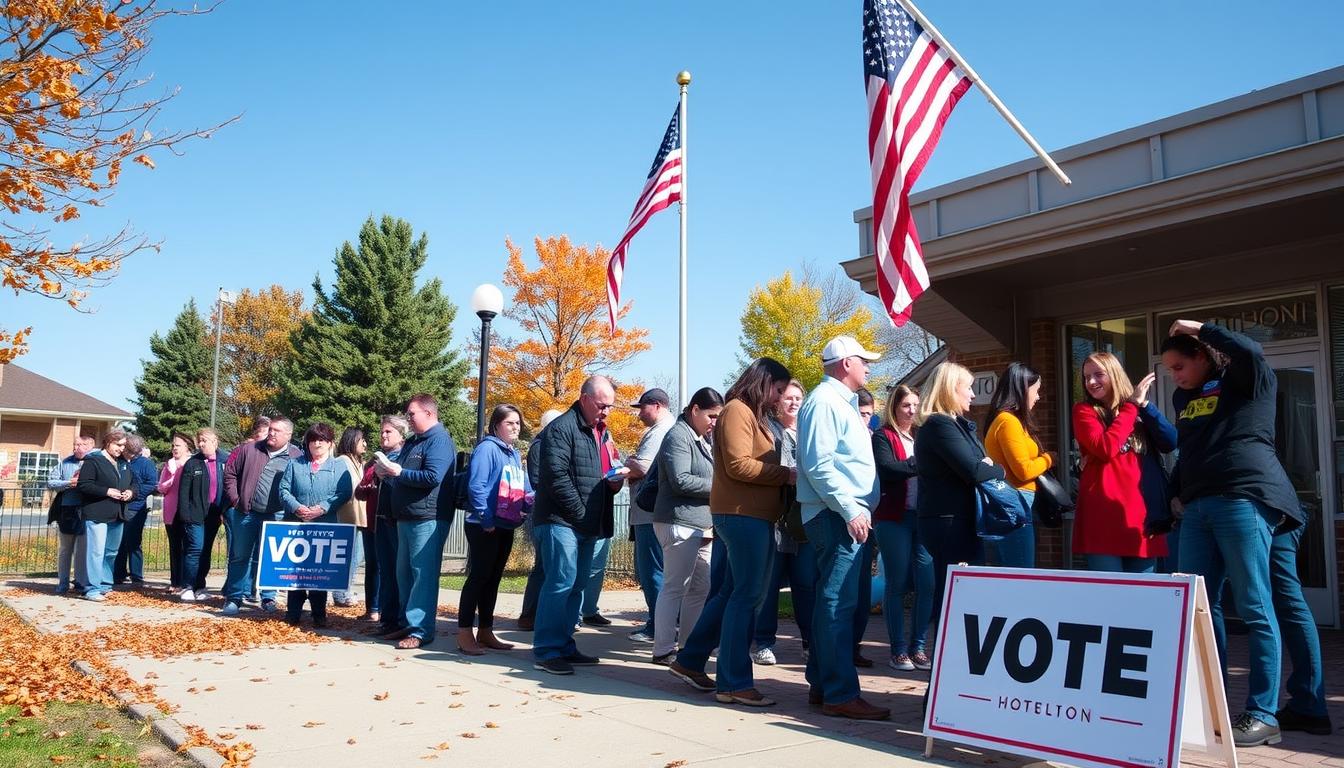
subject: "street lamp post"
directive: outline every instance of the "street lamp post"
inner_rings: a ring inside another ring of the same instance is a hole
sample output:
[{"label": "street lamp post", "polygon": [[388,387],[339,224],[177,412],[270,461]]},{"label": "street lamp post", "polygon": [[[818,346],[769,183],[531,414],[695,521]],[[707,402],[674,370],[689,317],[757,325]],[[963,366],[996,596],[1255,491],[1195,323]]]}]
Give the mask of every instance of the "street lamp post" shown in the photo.
[{"label": "street lamp post", "polygon": [[225,304],[233,304],[236,300],[236,296],[232,291],[228,291],[220,287],[217,296],[216,327],[216,338],[210,418],[210,427],[214,429],[216,422],[217,405],[219,384],[219,370],[222,338],[223,308]]},{"label": "street lamp post", "polygon": [[502,311],[503,299],[501,291],[492,284],[483,284],[475,288],[471,297],[471,308],[482,321],[481,332],[476,433],[477,444],[484,438],[486,390],[490,341],[490,322]]}]

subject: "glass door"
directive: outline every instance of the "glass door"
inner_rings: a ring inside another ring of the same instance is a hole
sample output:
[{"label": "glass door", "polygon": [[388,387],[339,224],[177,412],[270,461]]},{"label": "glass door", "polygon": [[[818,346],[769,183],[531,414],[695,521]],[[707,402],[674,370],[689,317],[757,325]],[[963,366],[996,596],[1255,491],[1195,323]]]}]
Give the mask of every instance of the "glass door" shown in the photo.
[{"label": "glass door", "polygon": [[1302,582],[1304,595],[1319,624],[1333,626],[1336,622],[1336,602],[1333,582],[1334,564],[1333,525],[1334,509],[1327,485],[1333,475],[1322,464],[1328,448],[1323,439],[1320,403],[1325,402],[1318,370],[1319,356],[1315,351],[1289,354],[1268,354],[1267,358],[1278,379],[1276,430],[1276,447],[1281,462],[1298,494],[1298,499],[1307,518],[1298,553],[1298,572]]}]

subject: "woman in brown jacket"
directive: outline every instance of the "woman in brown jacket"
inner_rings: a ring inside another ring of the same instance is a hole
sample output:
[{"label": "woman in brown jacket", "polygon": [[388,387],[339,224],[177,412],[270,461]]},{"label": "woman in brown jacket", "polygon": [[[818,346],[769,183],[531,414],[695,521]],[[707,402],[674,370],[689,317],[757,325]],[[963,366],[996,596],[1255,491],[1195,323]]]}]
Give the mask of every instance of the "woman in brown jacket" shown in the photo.
[{"label": "woman in brown jacket", "polygon": [[[784,511],[784,486],[796,484],[796,469],[783,466],[766,418],[792,378],[787,368],[771,358],[761,358],[753,362],[726,393],[726,403],[714,429],[714,470],[709,502],[716,535],[721,539],[728,558],[728,571],[721,589],[706,605],[687,642],[669,668],[671,673],[701,691],[716,690],[717,701],[758,707],[775,704],[754,688],[750,650],[753,620],[762,603],[774,552],[773,527]],[[703,672],[713,647],[719,647],[717,684]]]}]

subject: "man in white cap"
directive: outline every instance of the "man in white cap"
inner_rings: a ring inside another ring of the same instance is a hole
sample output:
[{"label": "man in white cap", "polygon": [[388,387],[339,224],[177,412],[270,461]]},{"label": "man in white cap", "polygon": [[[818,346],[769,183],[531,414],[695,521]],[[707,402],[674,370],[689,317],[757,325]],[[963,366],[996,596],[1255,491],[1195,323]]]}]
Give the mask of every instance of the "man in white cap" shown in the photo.
[{"label": "man in white cap", "polygon": [[806,676],[809,683],[809,704],[821,706],[824,714],[863,720],[889,719],[890,710],[871,705],[862,698],[854,658],[854,615],[858,601],[863,548],[871,529],[871,512],[880,497],[869,430],[858,412],[857,391],[867,383],[869,363],[880,358],[849,336],[838,336],[827,343],[821,353],[825,376],[806,398],[798,416],[798,496],[807,537],[818,564],[817,596],[813,627],[813,647],[807,661]]}]

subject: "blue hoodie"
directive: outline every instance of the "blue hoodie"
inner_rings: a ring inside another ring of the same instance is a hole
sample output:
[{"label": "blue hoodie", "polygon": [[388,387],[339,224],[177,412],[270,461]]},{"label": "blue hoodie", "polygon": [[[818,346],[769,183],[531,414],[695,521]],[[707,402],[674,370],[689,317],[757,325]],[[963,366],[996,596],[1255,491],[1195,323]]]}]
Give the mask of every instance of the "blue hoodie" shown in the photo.
[{"label": "blue hoodie", "polygon": [[[513,529],[521,525],[521,518],[531,506],[529,496],[532,490],[528,474],[524,472],[519,454],[514,448],[493,435],[487,435],[472,453],[468,473],[468,515],[465,522],[487,528]],[[497,517],[501,492],[505,494],[504,504],[515,509],[517,520]]]}]

